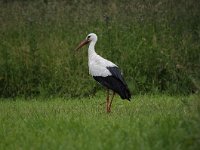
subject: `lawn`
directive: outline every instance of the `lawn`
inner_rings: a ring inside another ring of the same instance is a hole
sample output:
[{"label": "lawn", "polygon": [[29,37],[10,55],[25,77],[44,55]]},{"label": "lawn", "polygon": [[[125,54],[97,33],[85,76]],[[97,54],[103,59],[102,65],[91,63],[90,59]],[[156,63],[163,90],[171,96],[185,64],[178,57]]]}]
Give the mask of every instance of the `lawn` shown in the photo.
[{"label": "lawn", "polygon": [[118,97],[116,97],[113,103],[112,111],[109,115],[105,111],[105,104],[101,105],[105,100],[105,95],[99,92],[96,96],[88,98],[76,99],[58,98],[44,99],[40,98],[27,100],[18,98],[13,100],[4,99],[0,99],[0,149],[66,149],[81,149],[90,150],[100,149],[105,150],[116,149],[120,150],[125,149],[146,149],[144,150],[166,149],[170,150],[175,149],[197,149],[200,144],[200,100],[198,95],[182,96],[152,95],[141,95],[135,96],[131,102],[127,101],[123,101]]}]

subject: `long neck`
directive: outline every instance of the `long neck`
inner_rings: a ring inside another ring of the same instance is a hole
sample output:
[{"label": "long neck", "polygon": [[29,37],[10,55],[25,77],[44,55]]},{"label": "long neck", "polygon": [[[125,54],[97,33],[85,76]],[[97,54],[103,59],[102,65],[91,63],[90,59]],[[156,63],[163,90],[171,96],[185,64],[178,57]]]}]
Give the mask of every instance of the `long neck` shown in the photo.
[{"label": "long neck", "polygon": [[95,48],[96,41],[91,41],[89,45],[88,52],[88,57],[90,58],[94,55],[96,55]]}]

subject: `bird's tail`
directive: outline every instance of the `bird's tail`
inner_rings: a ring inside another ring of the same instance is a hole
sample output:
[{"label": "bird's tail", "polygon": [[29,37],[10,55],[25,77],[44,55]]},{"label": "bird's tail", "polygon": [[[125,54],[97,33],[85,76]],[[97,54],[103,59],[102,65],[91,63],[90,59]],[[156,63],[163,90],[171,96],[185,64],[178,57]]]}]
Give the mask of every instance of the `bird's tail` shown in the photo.
[{"label": "bird's tail", "polygon": [[125,85],[122,89],[122,93],[121,91],[120,96],[122,99],[126,99],[130,101],[131,97],[131,94],[129,88],[126,86]]}]

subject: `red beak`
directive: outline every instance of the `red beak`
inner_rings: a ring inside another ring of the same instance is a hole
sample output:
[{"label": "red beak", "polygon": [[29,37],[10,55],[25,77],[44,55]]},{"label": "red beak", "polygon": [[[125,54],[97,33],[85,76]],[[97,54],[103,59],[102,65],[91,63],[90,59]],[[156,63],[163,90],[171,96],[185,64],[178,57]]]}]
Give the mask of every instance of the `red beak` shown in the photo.
[{"label": "red beak", "polygon": [[84,46],[85,45],[89,43],[90,42],[86,39],[82,41],[75,50],[77,50]]}]

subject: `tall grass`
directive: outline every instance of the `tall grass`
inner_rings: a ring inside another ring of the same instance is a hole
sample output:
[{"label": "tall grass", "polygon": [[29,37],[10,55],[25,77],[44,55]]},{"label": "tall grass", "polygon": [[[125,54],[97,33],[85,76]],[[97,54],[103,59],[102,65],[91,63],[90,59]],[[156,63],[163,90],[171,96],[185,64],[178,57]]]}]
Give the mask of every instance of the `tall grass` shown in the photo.
[{"label": "tall grass", "polygon": [[101,55],[113,61],[121,68],[131,90],[133,94],[151,92],[165,92],[173,94],[178,93],[184,94],[199,91],[200,65],[200,20],[199,16],[200,12],[200,6],[198,1],[192,0],[187,2],[183,1],[161,0],[144,1],[136,0],[131,1],[127,0],[122,2],[118,0],[112,1],[94,1],[90,0],[70,1],[50,1],[46,0],[30,1],[17,1],[5,0],[0,2],[0,95],[4,97],[11,97],[19,95],[29,96],[40,95],[46,96],[53,95],[68,96],[66,97],[86,96],[95,93],[99,88],[88,74],[87,59],[87,48],[82,49],[79,53],[73,51],[80,41],[90,32],[95,32],[98,36],[99,41],[96,46],[96,51]]}]

